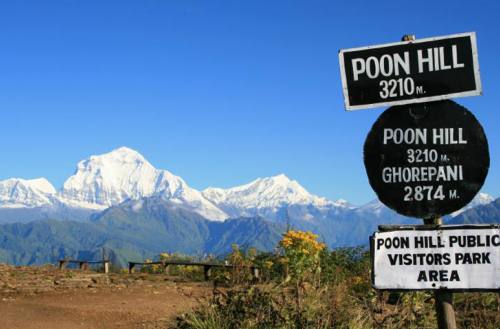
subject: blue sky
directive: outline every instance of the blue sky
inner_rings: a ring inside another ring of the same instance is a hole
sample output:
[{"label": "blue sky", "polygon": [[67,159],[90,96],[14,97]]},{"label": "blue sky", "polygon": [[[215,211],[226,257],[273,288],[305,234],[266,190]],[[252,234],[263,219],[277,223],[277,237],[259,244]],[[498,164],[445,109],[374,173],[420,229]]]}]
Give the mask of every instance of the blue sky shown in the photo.
[{"label": "blue sky", "polygon": [[376,197],[368,184],[362,160],[362,147],[367,133],[382,109],[344,112],[337,55],[339,49],[397,41],[406,33],[413,33],[419,38],[473,31],[477,32],[479,57],[484,96],[458,99],[459,103],[470,109],[483,125],[490,143],[491,168],[483,191],[500,197],[499,147],[500,127],[499,5],[497,1],[255,1],[152,1],[48,1],[4,1],[0,3],[0,179],[11,177],[33,178],[45,176],[58,188],[74,170],[78,161],[92,154],[104,153],[120,146],[135,148],[157,167],[170,170],[199,190],[209,186],[231,187],[261,177],[284,173],[297,180],[313,193],[333,199],[344,198],[355,203],[364,203]]}]

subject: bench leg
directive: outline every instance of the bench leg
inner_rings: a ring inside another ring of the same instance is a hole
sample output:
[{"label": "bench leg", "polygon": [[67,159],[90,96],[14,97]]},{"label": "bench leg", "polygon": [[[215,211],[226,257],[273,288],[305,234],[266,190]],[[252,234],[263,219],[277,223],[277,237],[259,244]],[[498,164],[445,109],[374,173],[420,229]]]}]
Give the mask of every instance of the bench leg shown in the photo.
[{"label": "bench leg", "polygon": [[67,263],[66,261],[59,261],[59,268],[60,270],[64,269]]},{"label": "bench leg", "polygon": [[135,273],[134,272],[134,270],[135,264],[131,263],[129,263],[129,274]]},{"label": "bench leg", "polygon": [[104,262],[104,273],[107,274],[109,273],[109,269],[110,263],[108,262]]},{"label": "bench leg", "polygon": [[207,282],[210,278],[211,272],[211,266],[204,265],[204,277]]}]

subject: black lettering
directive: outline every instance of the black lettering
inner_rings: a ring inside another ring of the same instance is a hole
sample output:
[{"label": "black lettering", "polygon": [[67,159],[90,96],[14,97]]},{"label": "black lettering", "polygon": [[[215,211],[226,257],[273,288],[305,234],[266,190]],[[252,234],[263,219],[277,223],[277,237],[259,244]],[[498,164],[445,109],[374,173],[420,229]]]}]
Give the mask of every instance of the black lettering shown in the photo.
[{"label": "black lettering", "polygon": [[494,246],[500,246],[500,235],[494,235],[491,240],[492,240],[493,247]]},{"label": "black lettering", "polygon": [[[468,235],[464,236],[449,236],[449,247],[453,247],[457,245],[457,243],[459,247],[467,247],[471,248],[476,247],[481,247],[500,246],[500,236],[498,235],[487,236],[473,235]],[[438,237],[438,245],[440,242],[440,237]]]},{"label": "black lettering", "polygon": [[422,253],[418,254],[415,254],[415,258],[418,259],[418,263],[416,260],[415,264],[416,263],[415,265],[423,265],[424,258],[426,254]]},{"label": "black lettering", "polygon": [[491,262],[489,258],[490,254],[490,252],[484,252],[480,254],[482,255],[481,259],[482,259],[481,263],[484,264],[491,264]]},{"label": "black lettering", "polygon": [[388,254],[388,256],[391,266],[392,266],[396,265],[397,261],[400,256],[401,255],[395,254]]},{"label": "black lettering", "polygon": [[[487,245],[483,242],[482,242],[481,238],[478,234],[477,239],[477,246],[480,247],[484,247]],[[487,237],[488,239],[488,236]]]},{"label": "black lettering", "polygon": [[404,265],[412,265],[413,261],[412,263],[412,255],[410,254],[406,254],[403,256],[404,260]]},{"label": "black lettering", "polygon": [[455,256],[455,263],[458,264],[491,264],[490,257],[490,253],[488,252],[484,252],[482,253],[456,253]]},{"label": "black lettering", "polygon": [[423,237],[418,236],[417,235],[414,239],[415,248],[424,248],[424,241]]},{"label": "black lettering", "polygon": [[378,251],[383,244],[384,244],[384,240],[382,239],[377,239],[377,249]]},{"label": "black lettering", "polygon": [[449,253],[445,253],[444,255],[443,253],[443,258],[444,260],[443,265],[447,265],[451,264],[451,260],[450,255]]},{"label": "black lettering", "polygon": [[440,254],[435,254],[434,257],[434,265],[442,265],[442,255]]},{"label": "black lettering", "polygon": [[457,271],[455,270],[454,269],[451,273],[450,277],[450,281],[460,281],[460,279]]},{"label": "black lettering", "polygon": [[424,271],[420,271],[418,278],[417,282],[418,281],[419,282],[423,281],[425,282],[429,281],[427,279],[426,272]]}]

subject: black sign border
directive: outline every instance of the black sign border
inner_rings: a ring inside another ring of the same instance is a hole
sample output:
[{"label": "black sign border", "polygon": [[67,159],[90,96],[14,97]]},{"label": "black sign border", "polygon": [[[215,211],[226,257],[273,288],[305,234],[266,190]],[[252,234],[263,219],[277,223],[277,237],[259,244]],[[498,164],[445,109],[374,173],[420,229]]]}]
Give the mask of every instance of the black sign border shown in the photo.
[{"label": "black sign border", "polygon": [[447,230],[470,229],[496,229],[500,228],[500,225],[496,224],[466,224],[462,225],[381,225],[378,227],[378,231],[374,232],[370,237],[370,249],[371,271],[370,278],[371,276],[371,284],[372,288],[378,291],[392,291],[397,292],[420,291],[439,291],[462,292],[500,292],[500,287],[493,289],[484,288],[482,289],[466,289],[442,288],[442,287],[434,289],[428,288],[422,288],[418,289],[412,288],[401,288],[397,289],[379,288],[375,287],[375,281],[374,260],[375,256],[374,247],[374,237],[376,233],[382,232],[405,231],[413,230],[414,231],[426,231]]},{"label": "black sign border", "polygon": [[[361,47],[345,49],[341,49],[339,52],[339,57],[340,69],[345,110],[348,111],[374,108],[395,105],[402,105],[414,103],[421,103],[448,99],[460,97],[478,96],[483,94],[480,76],[480,71],[478,57],[476,32],[467,32],[469,33],[464,33],[420,39],[409,41],[405,41],[383,44]],[[470,37],[471,41],[474,74],[476,86],[476,89],[471,91],[447,94],[436,96],[384,102],[360,105],[350,105],[344,61],[344,53],[347,52],[381,48],[392,46],[412,44],[447,39],[458,37]]]}]

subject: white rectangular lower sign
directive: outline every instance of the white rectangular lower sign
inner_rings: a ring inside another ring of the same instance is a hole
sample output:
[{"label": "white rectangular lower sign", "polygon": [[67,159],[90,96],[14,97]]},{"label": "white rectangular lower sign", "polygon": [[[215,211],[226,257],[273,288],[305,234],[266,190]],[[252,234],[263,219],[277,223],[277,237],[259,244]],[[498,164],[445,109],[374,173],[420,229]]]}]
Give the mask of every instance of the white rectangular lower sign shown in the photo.
[{"label": "white rectangular lower sign", "polygon": [[469,226],[442,226],[438,229],[418,229],[410,230],[406,229],[383,232],[377,232],[372,236],[371,245],[372,267],[372,279],[374,288],[392,290],[418,290],[439,289],[443,288],[455,290],[489,290],[496,291],[500,290],[500,228],[491,225],[481,226]]}]

